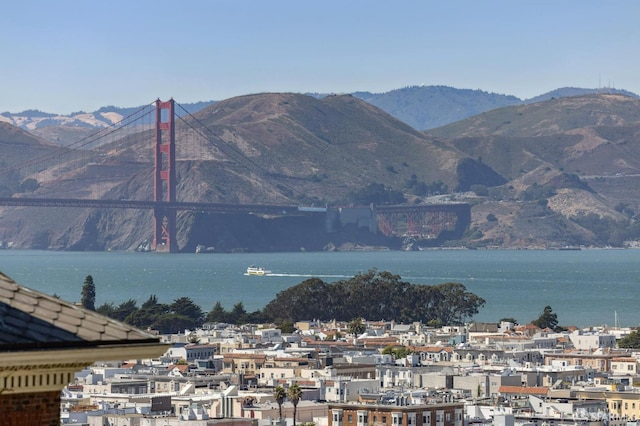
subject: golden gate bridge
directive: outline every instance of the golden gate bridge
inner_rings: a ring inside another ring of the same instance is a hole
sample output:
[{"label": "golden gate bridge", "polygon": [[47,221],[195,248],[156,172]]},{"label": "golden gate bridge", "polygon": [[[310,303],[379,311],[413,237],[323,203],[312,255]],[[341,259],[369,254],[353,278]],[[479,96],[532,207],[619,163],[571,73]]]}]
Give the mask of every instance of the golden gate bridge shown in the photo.
[{"label": "golden gate bridge", "polygon": [[[94,148],[107,144],[106,139],[112,140],[141,131],[134,126],[153,130],[154,149],[153,184],[153,200],[108,199],[27,197],[0,197],[0,206],[13,207],[21,206],[32,207],[76,207],[106,209],[142,209],[153,210],[153,239],[151,245],[151,251],[177,252],[177,211],[188,211],[289,216],[302,215],[336,214],[336,209],[324,208],[312,208],[293,205],[235,204],[177,201],[176,144],[176,117],[186,124],[191,134],[197,134],[214,143],[219,150],[230,157],[250,163],[252,167],[260,167],[232,146],[214,142],[192,124],[200,121],[179,105],[184,115],[188,115],[192,120],[188,121],[176,113],[176,102],[171,99],[167,101],[156,100],[153,104],[143,107],[109,127],[69,144],[63,146],[61,150],[31,159],[8,168],[4,172],[27,170],[36,170],[55,156],[65,155],[80,157]],[[461,225],[466,227],[470,220],[470,206],[463,203],[401,206],[370,206],[372,221],[376,224],[370,229],[385,235],[434,239],[443,231],[459,229]],[[153,123],[140,124],[144,117],[153,116]]]}]

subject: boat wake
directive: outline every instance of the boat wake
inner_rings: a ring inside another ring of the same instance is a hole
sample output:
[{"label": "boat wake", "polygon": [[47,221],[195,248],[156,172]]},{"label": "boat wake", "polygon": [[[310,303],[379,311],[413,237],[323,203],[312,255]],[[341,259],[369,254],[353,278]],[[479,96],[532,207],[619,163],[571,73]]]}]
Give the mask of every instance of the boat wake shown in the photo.
[{"label": "boat wake", "polygon": [[[298,277],[309,278],[313,277],[324,278],[348,278],[352,276],[344,275],[334,275],[312,274],[304,274],[282,273],[268,273],[262,276],[269,277]],[[245,273],[244,275],[250,275]]]}]

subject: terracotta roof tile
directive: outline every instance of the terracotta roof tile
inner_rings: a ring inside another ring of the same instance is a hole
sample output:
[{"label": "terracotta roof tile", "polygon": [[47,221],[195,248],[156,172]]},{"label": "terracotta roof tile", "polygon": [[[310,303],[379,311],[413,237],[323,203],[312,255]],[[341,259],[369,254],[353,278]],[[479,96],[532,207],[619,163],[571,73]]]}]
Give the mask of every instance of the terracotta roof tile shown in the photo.
[{"label": "terracotta roof tile", "polygon": [[96,332],[96,333],[100,334],[105,332],[105,325],[103,324],[99,324],[95,322],[91,321],[86,321],[86,320],[82,322],[83,328],[88,331]]},{"label": "terracotta roof tile", "polygon": [[55,312],[59,312],[63,309],[62,308],[59,303],[57,303],[58,299],[54,298],[54,300],[44,299],[40,300],[38,305],[43,309],[50,310],[48,311]]},{"label": "terracotta roof tile", "polygon": [[84,338],[89,341],[99,341],[103,335],[102,333],[97,331],[91,330],[89,330],[85,328],[83,331]]},{"label": "terracotta roof tile", "polygon": [[53,311],[49,309],[45,309],[44,307],[39,304],[39,305],[35,306],[35,308],[33,312],[35,316],[47,320],[53,320],[57,318],[58,317],[58,313]]},{"label": "terracotta roof tile", "polygon": [[35,310],[35,305],[22,302],[14,299],[11,305],[16,309],[17,309],[23,312],[30,313],[34,312]]},{"label": "terracotta roof tile", "polygon": [[38,303],[38,299],[35,295],[28,292],[14,292],[14,300],[18,302],[21,302],[27,305],[31,305],[34,306]]},{"label": "terracotta roof tile", "polygon": [[31,289],[19,285],[0,272],[0,346],[7,345],[40,343],[60,343],[76,341],[101,342],[132,340],[147,340],[157,342],[157,337],[120,322],[111,319],[73,304]]},{"label": "terracotta roof tile", "polygon": [[12,299],[14,295],[14,291],[8,289],[3,286],[0,285],[0,298],[7,299]]},{"label": "terracotta roof tile", "polygon": [[61,315],[72,317],[80,319],[84,318],[86,316],[85,312],[76,306],[72,305],[67,305],[69,306],[62,305]]},{"label": "terracotta roof tile", "polygon": [[109,337],[109,340],[123,340],[127,339],[128,335],[127,331],[120,328],[112,327],[108,327],[106,331],[105,332],[105,337]]}]

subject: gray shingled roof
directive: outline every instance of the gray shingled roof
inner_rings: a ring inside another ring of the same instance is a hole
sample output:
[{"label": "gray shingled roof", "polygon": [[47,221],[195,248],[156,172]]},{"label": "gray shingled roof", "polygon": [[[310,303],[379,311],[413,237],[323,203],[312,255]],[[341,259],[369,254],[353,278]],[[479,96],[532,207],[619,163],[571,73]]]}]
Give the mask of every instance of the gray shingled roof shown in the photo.
[{"label": "gray shingled roof", "polygon": [[129,341],[139,341],[158,342],[157,337],[120,322],[116,321],[84,308],[34,290],[19,285],[4,274],[0,273],[0,347],[16,345],[30,345],[45,346],[52,344],[74,343],[76,345],[86,342],[101,343],[111,343]]}]

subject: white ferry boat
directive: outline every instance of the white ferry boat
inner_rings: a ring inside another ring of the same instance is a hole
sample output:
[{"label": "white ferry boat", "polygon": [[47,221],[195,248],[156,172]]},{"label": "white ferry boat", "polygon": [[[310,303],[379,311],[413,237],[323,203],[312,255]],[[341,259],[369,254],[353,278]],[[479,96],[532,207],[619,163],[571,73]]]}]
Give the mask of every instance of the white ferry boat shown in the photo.
[{"label": "white ferry boat", "polygon": [[263,276],[268,275],[272,272],[270,270],[266,270],[265,268],[252,265],[248,267],[245,275],[250,275]]}]

